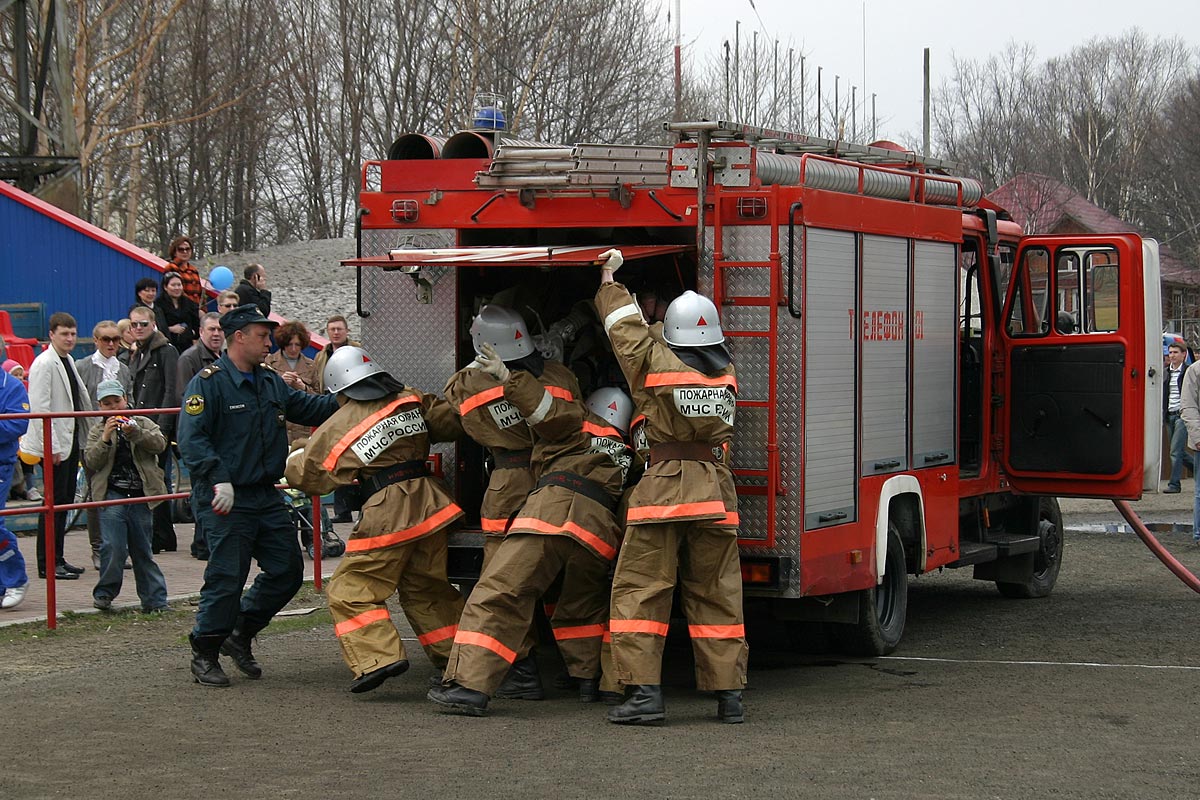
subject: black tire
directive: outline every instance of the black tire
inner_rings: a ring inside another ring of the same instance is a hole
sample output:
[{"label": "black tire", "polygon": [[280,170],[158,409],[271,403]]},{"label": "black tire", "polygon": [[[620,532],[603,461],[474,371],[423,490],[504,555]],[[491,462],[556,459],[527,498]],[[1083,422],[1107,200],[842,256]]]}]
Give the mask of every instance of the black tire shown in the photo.
[{"label": "black tire", "polygon": [[996,582],[997,589],[1005,597],[1017,599],[1041,598],[1050,595],[1055,585],[1062,563],[1064,544],[1061,512],[1056,497],[1040,497],[1038,509],[1038,530],[1043,542],[1041,549],[1035,553],[1028,575],[1019,582]]},{"label": "black tire", "polygon": [[905,625],[907,608],[907,568],[903,544],[894,523],[889,523],[886,556],[886,568],[883,581],[876,587],[859,591],[859,617],[856,623],[830,626],[841,650],[848,654],[865,657],[886,655],[894,651],[901,641]]}]

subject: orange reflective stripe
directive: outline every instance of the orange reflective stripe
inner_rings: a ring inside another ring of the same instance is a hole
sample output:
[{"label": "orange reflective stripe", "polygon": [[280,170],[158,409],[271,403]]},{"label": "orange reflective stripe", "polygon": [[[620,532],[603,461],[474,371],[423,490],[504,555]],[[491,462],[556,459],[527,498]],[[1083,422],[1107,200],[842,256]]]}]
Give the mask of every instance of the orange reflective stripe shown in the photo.
[{"label": "orange reflective stripe", "polygon": [[601,637],[605,634],[605,626],[602,624],[594,624],[590,625],[574,626],[557,628],[553,628],[553,632],[555,639],[559,641],[588,638]]},{"label": "orange reflective stripe", "polygon": [[719,500],[701,502],[665,505],[631,507],[627,514],[627,520],[660,519],[678,517],[721,514],[722,520],[731,515],[726,510],[724,502]]},{"label": "orange reflective stripe", "polygon": [[724,518],[720,520],[713,520],[718,524],[736,526],[740,524],[739,514],[735,512],[727,512]]},{"label": "orange reflective stripe", "polygon": [[665,372],[648,374],[645,379],[644,386],[649,387],[702,385],[707,386],[726,386],[736,393],[737,389],[737,382],[735,377],[731,375],[726,375],[711,377],[706,376],[700,373],[690,372]]},{"label": "orange reflective stripe", "polygon": [[386,620],[390,619],[390,614],[387,608],[379,608],[361,613],[349,619],[335,625],[335,634],[339,637],[381,620]]},{"label": "orange reflective stripe", "polygon": [[428,646],[454,637],[457,632],[458,628],[457,624],[452,624],[426,633],[418,636],[418,642],[423,646]]},{"label": "orange reflective stripe", "polygon": [[544,388],[551,396],[569,402],[573,402],[575,398],[572,392],[565,388],[549,385]]},{"label": "orange reflective stripe", "polygon": [[410,402],[419,402],[420,398],[414,395],[403,395],[363,420],[340,439],[334,446],[324,461],[322,466],[327,470],[332,471],[341,455],[368,430],[379,421],[391,415],[399,405]]},{"label": "orange reflective stripe", "polygon": [[689,624],[688,628],[691,638],[709,638],[724,639],[745,638],[744,624],[720,625],[697,625]]},{"label": "orange reflective stripe", "polygon": [[612,633],[645,633],[666,637],[669,624],[652,620],[627,620],[611,619],[608,627]]},{"label": "orange reflective stripe", "polygon": [[497,386],[472,395],[464,400],[460,405],[458,409],[460,416],[464,416],[473,410],[494,400],[502,398],[504,393],[503,386]]},{"label": "orange reflective stripe", "polygon": [[509,518],[481,518],[481,528],[484,532],[493,533],[503,533],[508,527]]},{"label": "orange reflective stripe", "polygon": [[611,426],[598,424],[585,420],[582,426],[583,432],[591,435],[608,437],[618,441],[624,441],[624,437],[619,430]]},{"label": "orange reflective stripe", "polygon": [[612,640],[611,631],[606,629],[602,637],[602,643],[607,644],[611,644]]},{"label": "orange reflective stripe", "polygon": [[565,522],[561,528],[550,524],[538,519],[522,517],[515,520],[509,530],[516,530],[522,528],[528,528],[540,534],[558,535],[567,534],[576,536],[584,543],[603,557],[610,560],[616,557],[617,553],[616,548],[606,542],[602,538],[571,521]]},{"label": "orange reflective stripe", "polygon": [[379,548],[400,543],[417,538],[426,534],[449,522],[462,512],[458,506],[452,503],[415,526],[397,532],[371,537],[349,539],[346,544],[346,552],[355,552]]},{"label": "orange reflective stripe", "polygon": [[511,664],[516,660],[517,653],[493,637],[478,632],[458,630],[453,640],[457,644],[465,644],[479,646],[492,652]]}]

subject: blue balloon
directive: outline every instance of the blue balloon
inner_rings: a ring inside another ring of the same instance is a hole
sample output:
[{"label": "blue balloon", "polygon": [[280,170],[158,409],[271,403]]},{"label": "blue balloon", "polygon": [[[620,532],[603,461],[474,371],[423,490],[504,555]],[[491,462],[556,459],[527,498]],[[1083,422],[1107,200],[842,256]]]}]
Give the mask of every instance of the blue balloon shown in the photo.
[{"label": "blue balloon", "polygon": [[233,284],[234,280],[234,276],[231,270],[225,266],[216,266],[210,272],[208,278],[212,288],[218,291],[223,291],[229,289]]}]

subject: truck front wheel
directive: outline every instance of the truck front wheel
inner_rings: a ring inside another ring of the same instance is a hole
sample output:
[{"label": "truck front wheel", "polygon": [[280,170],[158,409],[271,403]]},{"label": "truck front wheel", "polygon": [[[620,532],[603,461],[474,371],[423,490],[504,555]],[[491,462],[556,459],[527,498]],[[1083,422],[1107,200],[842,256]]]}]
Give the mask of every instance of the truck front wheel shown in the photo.
[{"label": "truck front wheel", "polygon": [[1061,511],[1055,497],[1040,497],[1038,507],[1037,532],[1041,541],[1040,547],[1033,555],[1028,574],[1019,582],[996,582],[997,589],[1006,597],[1022,599],[1047,597],[1052,591],[1061,567],[1064,546]]}]

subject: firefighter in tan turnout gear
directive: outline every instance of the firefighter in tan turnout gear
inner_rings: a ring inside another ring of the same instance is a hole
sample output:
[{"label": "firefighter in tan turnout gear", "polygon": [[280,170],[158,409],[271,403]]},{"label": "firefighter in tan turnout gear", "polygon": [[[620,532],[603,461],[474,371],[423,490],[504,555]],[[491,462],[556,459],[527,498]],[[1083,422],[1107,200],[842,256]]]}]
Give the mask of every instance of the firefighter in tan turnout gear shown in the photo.
[{"label": "firefighter in tan turnout gear", "polygon": [[290,484],[313,494],[324,494],[358,480],[363,513],[346,545],[345,555],[327,586],[328,602],[343,657],[355,676],[350,692],[368,692],[409,669],[405,649],[387,608],[386,600],[394,591],[423,648],[436,668],[445,666],[463,604],[462,596],[447,581],[447,527],[463,515],[439,480],[428,474],[426,463],[431,442],[455,440],[463,433],[456,414],[444,400],[400,384],[356,346],[340,347],[329,359],[324,371],[325,387],[338,396],[341,407],[307,439],[298,441],[287,462],[286,476]]},{"label": "firefighter in tan turnout gear", "polygon": [[[504,385],[475,360],[454,374],[445,387],[444,396],[460,416],[462,426],[467,435],[490,452],[493,464],[480,512],[484,541],[482,571],[486,569],[514,517],[534,488],[533,433],[516,407],[504,397]],[[569,401],[578,394],[578,384],[574,375],[562,363],[541,360],[535,352],[533,341],[521,316],[509,308],[489,303],[482,308],[471,324],[472,341],[477,352],[485,341],[496,349],[502,360],[520,363],[525,359],[534,359],[541,372],[539,379],[551,395]],[[494,695],[503,698],[541,700],[544,694],[533,648],[536,642],[531,629],[519,650],[529,654],[514,663],[508,677]]]},{"label": "firefighter in tan turnout gear", "polygon": [[533,459],[537,472],[537,484],[486,567],[463,612],[442,685],[431,690],[428,698],[447,712],[481,717],[511,665],[524,654],[519,651],[533,617],[535,603],[561,573],[564,581],[550,622],[569,675],[579,681],[581,701],[591,702],[598,698],[601,648],[608,612],[607,570],[617,553],[620,529],[615,513],[632,456],[620,430],[586,409],[579,399],[556,397],[536,374],[537,365],[524,358],[525,369],[511,369],[517,362],[507,363],[485,342],[476,361],[504,385],[504,396],[518,409],[533,432]]},{"label": "firefighter in tan turnout gear", "polygon": [[595,304],[625,375],[650,448],[646,472],[629,497],[625,536],[612,587],[610,630],[618,681],[627,687],[627,700],[608,712],[610,723],[653,724],[666,720],[661,685],[661,663],[677,575],[695,658],[697,688],[717,693],[719,720],[731,723],[743,722],[742,691],[746,681],[748,650],[743,627],[742,588],[737,541],[737,501],[729,460],[729,444],[732,438],[737,385],[714,304],[691,290],[674,299],[668,307],[659,339],[643,321],[637,303],[612,276],[624,261],[619,250],[607,250]]}]

